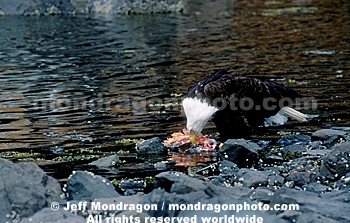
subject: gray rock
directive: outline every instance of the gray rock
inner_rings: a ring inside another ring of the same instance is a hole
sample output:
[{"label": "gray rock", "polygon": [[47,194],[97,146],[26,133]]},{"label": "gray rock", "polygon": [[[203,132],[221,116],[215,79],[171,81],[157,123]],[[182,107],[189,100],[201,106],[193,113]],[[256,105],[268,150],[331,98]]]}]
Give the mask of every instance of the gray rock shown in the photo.
[{"label": "gray rock", "polygon": [[[162,189],[154,189],[153,191],[145,195],[139,203],[142,204],[156,204],[159,208],[156,210],[145,211],[148,215],[153,216],[166,216],[171,217],[178,216],[181,210],[169,210],[169,204],[189,204],[189,203],[193,204],[199,201],[204,201],[212,197],[204,192],[206,191],[192,191],[192,192],[177,194],[179,193],[169,193]],[[164,205],[165,209],[161,209],[161,207]],[[215,187],[214,185],[211,186]]]},{"label": "gray rock", "polygon": [[69,0],[2,0],[0,3],[0,7],[5,15],[25,15],[29,16],[36,15],[48,15],[67,14],[71,14],[75,13],[75,7],[71,4]]},{"label": "gray rock", "polygon": [[49,207],[53,201],[60,202],[61,200],[60,196],[62,192],[60,185],[54,178],[47,176],[43,170],[38,167],[35,163],[22,163],[14,164],[13,162],[0,158],[0,222],[12,221],[11,219],[22,217],[28,217],[45,207]]},{"label": "gray rock", "polygon": [[122,14],[155,13],[181,12],[184,8],[182,0],[144,0],[140,1],[128,0],[89,0],[86,9],[89,12],[95,13],[116,14]]},{"label": "gray rock", "polygon": [[283,148],[283,152],[286,154],[301,154],[306,151],[306,150],[305,146],[296,144],[292,144],[294,145],[290,145]]},{"label": "gray rock", "polygon": [[297,221],[299,223],[337,223],[338,221],[325,217],[319,214],[311,213],[305,213],[298,216]]},{"label": "gray rock", "polygon": [[322,157],[322,161],[323,161],[320,168],[320,174],[327,177],[332,178],[330,179],[337,178],[343,176],[349,172],[350,172],[350,155],[349,157],[350,151],[350,143],[343,143],[335,146],[331,148],[331,152],[328,154]]},{"label": "gray rock", "polygon": [[223,187],[230,186],[230,183],[224,178],[220,176],[214,176],[209,179],[211,179],[210,182],[211,183],[217,186],[221,186]]},{"label": "gray rock", "polygon": [[249,199],[256,200],[266,203],[268,202],[269,203],[271,199],[274,194],[274,193],[271,189],[265,188],[261,187],[263,188],[257,188],[255,189]]},{"label": "gray rock", "polygon": [[[133,222],[137,222],[135,221],[131,221],[130,219],[131,216],[133,219],[138,218],[140,219],[140,223],[144,223],[145,221],[145,217],[150,218],[151,216],[146,213],[142,212],[132,211],[126,211],[122,212],[116,215],[115,217],[120,217],[118,218],[123,219],[123,215],[124,216],[124,220],[126,216],[130,221],[119,221],[122,222],[127,222],[125,223],[130,222],[130,223]],[[115,220],[114,222],[116,222]]]},{"label": "gray rock", "polygon": [[337,201],[350,203],[350,195],[349,190],[333,190],[333,191],[325,193],[320,194],[320,197],[324,199],[330,200],[334,200]]},{"label": "gray rock", "polygon": [[19,223],[41,223],[39,222],[46,223],[58,223],[56,222],[65,223],[73,223],[71,222],[78,223],[86,223],[86,219],[82,216],[78,216],[68,211],[63,210],[62,208],[54,211],[50,208],[44,208],[30,217],[22,219]]},{"label": "gray rock", "polygon": [[324,145],[329,148],[330,147],[334,146],[335,145],[346,141],[345,137],[341,135],[332,135],[334,136],[330,136],[327,140],[324,141]]},{"label": "gray rock", "polygon": [[119,158],[117,154],[116,154],[108,156],[104,157],[103,157],[94,161],[88,164],[90,165],[94,165],[101,169],[110,170],[108,171],[116,173],[118,172]]},{"label": "gray rock", "polygon": [[164,172],[155,176],[154,181],[154,186],[164,188],[167,192],[180,194],[184,194],[192,192],[203,191],[211,191],[210,195],[212,196],[220,194],[222,192],[222,188],[216,187],[212,184],[198,179],[192,178],[180,172]]},{"label": "gray rock", "polygon": [[[143,198],[143,196],[139,195],[135,195],[131,196],[123,196],[107,198],[98,198],[92,201],[96,204],[100,203],[102,206],[102,204],[111,205],[109,204],[116,205],[120,205],[120,203],[125,204],[138,204]],[[115,210],[109,209],[107,210],[94,210],[94,211],[96,214],[103,215],[103,217],[113,215],[118,215],[124,212],[124,210]],[[92,206],[87,206],[90,207]]]},{"label": "gray rock", "polygon": [[[287,222],[296,222],[296,219],[301,215],[303,214],[299,211],[293,211],[287,210],[277,215],[280,219],[284,219],[289,221]],[[279,218],[278,221],[276,222],[279,222]]]},{"label": "gray rock", "polygon": [[[241,204],[245,201],[251,203],[248,199],[238,199],[229,194],[222,191],[223,193],[214,195],[208,191],[193,191],[186,193],[181,193],[181,194],[173,192],[169,193],[164,190],[160,189],[155,189],[150,193],[145,195],[139,203],[142,204],[155,204],[159,207],[158,210],[148,211],[144,212],[147,214],[154,217],[163,216],[172,217],[176,216],[181,217],[193,217],[195,214],[197,217],[208,216],[222,216],[227,213],[228,214],[230,213],[222,211],[219,212],[203,210],[201,204],[211,204],[215,205],[220,204]],[[188,210],[170,210],[169,206],[170,204],[185,205],[189,204],[192,205],[199,205],[200,209],[195,211],[185,208]],[[243,211],[238,215],[244,216],[247,214],[254,214],[251,210],[249,211]],[[217,187],[213,185],[210,189],[219,190],[223,188]],[[160,208],[164,205],[164,209]]]},{"label": "gray rock", "polygon": [[343,189],[347,190],[346,189],[350,190],[350,172],[348,173],[344,176],[341,177],[339,181],[337,181],[338,190],[339,189]]},{"label": "gray rock", "polygon": [[287,160],[280,156],[275,155],[271,154],[266,154],[264,160],[264,164],[275,164],[280,163],[288,161]]},{"label": "gray rock", "polygon": [[246,167],[251,167],[257,164],[259,160],[259,156],[258,152],[260,148],[256,143],[245,141],[247,140],[241,139],[228,139],[224,144],[219,150],[218,153],[219,157],[224,160],[228,160],[236,164],[239,168]]},{"label": "gray rock", "polygon": [[129,179],[125,180],[121,180],[119,185],[120,189],[124,191],[129,190],[139,191],[143,191],[145,186],[145,182],[142,180],[136,180]]},{"label": "gray rock", "polygon": [[251,188],[243,187],[230,187],[229,189],[228,187],[229,193],[229,194],[233,196],[236,199],[248,198],[252,193],[253,191],[252,192]]},{"label": "gray rock", "polygon": [[76,10],[77,13],[84,13],[86,12],[86,8],[88,1],[89,0],[70,0],[71,4],[73,5]]},{"label": "gray rock", "polygon": [[144,155],[163,154],[165,154],[167,151],[165,147],[162,142],[162,141],[159,137],[155,137],[147,140],[145,140],[136,144],[136,150],[137,150],[139,154]]},{"label": "gray rock", "polygon": [[323,142],[321,141],[314,141],[309,144],[309,149],[312,150],[323,150],[327,149],[323,144]]},{"label": "gray rock", "polygon": [[294,184],[298,186],[302,186],[308,183],[315,182],[316,180],[317,179],[315,174],[310,172],[301,172],[293,171],[287,176],[286,180],[289,181],[294,181]]},{"label": "gray rock", "polygon": [[[271,200],[270,206],[285,204],[287,205],[292,204],[295,208],[294,204],[298,205],[298,210],[292,212],[308,213],[312,213],[317,214],[326,218],[329,218],[336,221],[345,223],[350,221],[350,213],[343,210],[350,210],[350,203],[341,202],[332,200],[324,199],[320,198],[317,194],[309,192],[302,191],[298,191],[294,189],[285,188],[281,188],[276,191]],[[281,211],[274,211],[273,212],[278,213]],[[300,216],[300,213],[296,217]]]},{"label": "gray rock", "polygon": [[[178,214],[178,217],[191,217],[195,216],[198,217],[185,222],[190,222],[195,223],[193,222],[203,223],[202,217],[209,217],[212,219],[210,222],[218,222],[224,223],[243,222],[243,221],[239,220],[235,219],[239,217],[244,220],[245,218],[244,223],[251,222],[275,222],[282,223],[282,221],[278,221],[276,217],[272,219],[268,213],[261,211],[253,210],[248,208],[244,210],[239,211],[235,210],[226,210],[220,209],[220,211],[210,210],[205,209],[199,210],[191,210],[189,209],[182,211]],[[202,203],[209,204],[215,206],[219,204],[233,204],[237,207],[238,205],[245,206],[254,204],[249,200],[243,200],[233,199],[230,197],[226,197],[222,196],[220,197],[211,198],[206,200],[202,200]],[[226,214],[227,221],[224,220]],[[196,203],[191,202],[192,205]],[[197,221],[193,220],[197,218]]]},{"label": "gray rock", "polygon": [[319,183],[314,182],[307,184],[301,187],[305,191],[317,193],[319,194],[331,191],[331,188],[327,186],[321,184]]},{"label": "gray rock", "polygon": [[221,176],[232,176],[237,173],[239,169],[236,164],[232,162],[227,160],[222,160],[224,161],[221,161],[218,167],[218,169],[221,173]]},{"label": "gray rock", "polygon": [[247,191],[243,190],[234,190],[231,188],[215,186],[214,184],[190,177],[180,172],[164,172],[155,176],[154,182],[154,186],[165,189],[167,192],[171,193],[182,194],[186,194],[194,192],[204,192],[207,196],[211,197],[222,196],[228,196],[233,198],[237,198],[237,196],[245,196]]},{"label": "gray rock", "polygon": [[308,150],[310,151],[306,151],[305,154],[305,155],[316,156],[320,156],[318,157],[324,156],[330,153],[332,151],[328,150]]},{"label": "gray rock", "polygon": [[313,141],[318,140],[326,140],[333,136],[343,136],[347,134],[346,132],[338,130],[328,129],[322,129],[317,131],[312,134],[312,139]]},{"label": "gray rock", "polygon": [[301,134],[297,134],[289,135],[291,134],[283,136],[281,139],[280,139],[277,141],[279,144],[287,146],[287,145],[298,144],[306,144],[310,142],[311,141],[311,137],[307,135]]},{"label": "gray rock", "polygon": [[158,170],[166,170],[167,168],[167,164],[164,162],[158,162],[154,164],[155,168]]},{"label": "gray rock", "polygon": [[275,186],[279,187],[283,186],[285,180],[284,177],[283,177],[279,175],[275,174],[273,175],[269,175],[268,178],[268,185],[271,186]]},{"label": "gray rock", "polygon": [[268,174],[263,171],[260,171],[244,168],[238,171],[236,179],[237,183],[241,183],[244,186],[250,188],[254,188],[268,185]]},{"label": "gray rock", "polygon": [[68,200],[85,200],[90,201],[96,198],[112,197],[116,197],[120,196],[115,190],[113,185],[109,180],[102,177],[86,171],[76,171],[70,176],[66,186],[66,190],[68,195]]}]

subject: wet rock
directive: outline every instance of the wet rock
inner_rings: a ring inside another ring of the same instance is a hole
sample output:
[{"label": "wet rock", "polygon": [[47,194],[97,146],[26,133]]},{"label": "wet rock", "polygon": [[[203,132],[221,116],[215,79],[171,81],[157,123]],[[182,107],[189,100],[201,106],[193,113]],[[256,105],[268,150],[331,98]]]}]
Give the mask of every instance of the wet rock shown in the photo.
[{"label": "wet rock", "polygon": [[124,191],[123,195],[126,196],[130,196],[135,195],[138,193],[134,190],[132,189],[128,189]]},{"label": "wet rock", "polygon": [[119,185],[120,189],[124,191],[131,190],[129,189],[136,191],[143,191],[145,187],[145,182],[142,180],[122,180]]},{"label": "wet rock", "polygon": [[307,135],[301,134],[292,134],[294,135],[289,134],[284,136],[280,139],[277,142],[282,145],[286,146],[294,144],[306,144],[310,142],[311,141],[311,137]]},{"label": "wet rock", "polygon": [[285,182],[285,178],[279,175],[273,174],[275,175],[269,175],[268,178],[268,185],[271,186],[282,187]]},{"label": "wet rock", "polygon": [[[273,216],[268,215],[266,212],[259,211],[259,212],[251,210],[232,211],[228,210],[222,210],[222,208],[219,212],[212,210],[204,210],[200,211],[194,210],[189,210],[181,211],[177,216],[187,220],[184,222],[201,223],[208,221],[201,219],[205,217],[211,219],[209,222],[226,223],[224,222],[231,223],[243,222],[245,223],[252,222],[250,223],[267,222],[274,222],[283,223],[286,221],[279,221]],[[251,205],[254,203],[250,201],[245,201],[233,199],[228,197],[217,197],[205,201],[206,204],[210,204],[214,206],[218,204],[226,204],[247,205]],[[193,218],[194,215],[197,218]],[[185,218],[189,218],[188,220]]]},{"label": "wet rock", "polygon": [[116,154],[108,156],[104,157],[103,157],[94,161],[88,164],[90,165],[94,165],[101,169],[107,170],[114,173],[118,172],[119,158],[117,154]]},{"label": "wet rock", "polygon": [[[216,211],[212,209],[194,210],[189,209],[179,212],[178,217],[190,217],[197,216],[198,221],[191,220],[185,222],[204,222],[201,217],[210,217],[212,220],[209,222],[220,222],[224,223],[225,222],[229,223],[232,222],[241,222],[243,216],[245,218],[244,222],[275,222],[282,223],[286,222],[279,218],[268,214],[267,212],[253,210],[248,208],[240,211],[236,211],[220,209],[220,211]],[[243,205],[249,206],[255,203],[247,199],[236,199],[229,196],[228,197],[222,196],[218,196],[213,198],[198,200],[203,204],[210,204],[214,206],[221,204],[231,204],[240,205],[245,206]],[[197,200],[190,202],[190,204],[197,204]],[[241,220],[236,220],[240,216]],[[226,220],[223,219],[226,218]]]},{"label": "wet rock", "polygon": [[13,162],[0,158],[0,222],[12,222],[12,219],[20,217],[28,217],[45,207],[49,207],[54,200],[58,202],[61,200],[60,196],[62,192],[60,185],[54,178],[47,176],[43,170],[33,163],[22,163],[14,164]]},{"label": "wet rock", "polygon": [[192,178],[180,172],[164,172],[155,176],[154,181],[154,186],[164,188],[167,192],[174,193],[182,194],[192,192],[201,191],[205,191],[210,189],[214,189],[211,191],[211,195],[218,194],[222,191],[220,189],[216,190],[217,188],[212,184],[198,179]]},{"label": "wet rock", "polygon": [[158,162],[154,165],[157,170],[166,170],[167,168],[167,164],[164,162]]},{"label": "wet rock", "polygon": [[136,144],[136,148],[139,154],[144,155],[163,154],[165,154],[167,151],[165,147],[162,142],[162,141],[159,137],[155,137],[147,140],[145,140]]},{"label": "wet rock", "polygon": [[319,214],[311,213],[305,213],[298,216],[297,221],[299,223],[338,223],[338,221],[325,217]]},{"label": "wet rock", "polygon": [[322,141],[329,139],[330,137],[337,136],[343,136],[347,134],[346,132],[338,130],[328,129],[322,129],[317,131],[312,134],[312,139],[313,141],[318,140],[324,140]]},{"label": "wet rock", "polygon": [[230,183],[224,178],[220,176],[215,176],[211,178],[210,182],[215,185],[218,186],[226,187],[230,186]]},{"label": "wet rock", "polygon": [[232,187],[228,188],[229,190],[230,196],[231,194],[234,198],[238,199],[247,198],[251,195],[253,191],[252,192],[251,188],[243,187]]},{"label": "wet rock", "polygon": [[250,188],[254,188],[268,185],[268,174],[263,171],[259,171],[245,168],[241,169],[240,169],[237,174],[236,181],[237,183],[241,183],[244,186]]},{"label": "wet rock", "polygon": [[303,154],[311,156],[315,156],[319,157],[324,156],[330,153],[332,151],[328,150],[311,150],[307,151]]},{"label": "wet rock", "polygon": [[[162,189],[154,189],[153,191],[145,195],[139,203],[142,204],[155,204],[159,207],[166,206],[164,207],[169,207],[169,204],[189,204],[189,203],[193,204],[199,201],[203,201],[208,199],[212,196],[210,196],[203,191],[192,191],[192,192],[177,194],[179,193],[170,193]],[[171,217],[178,216],[180,210],[171,210],[167,208],[163,209],[159,208],[156,210],[151,210],[144,213],[146,213],[151,216],[166,216]],[[213,187],[215,187],[214,184]]]},{"label": "wet rock", "polygon": [[261,187],[262,188],[257,188],[255,189],[250,197],[250,199],[255,200],[257,200],[265,203],[269,203],[274,193],[272,190],[267,188]]},{"label": "wet rock", "polygon": [[[120,213],[116,215],[115,216],[115,217],[119,217],[119,219],[124,219],[122,218],[126,216],[130,221],[120,221],[122,222],[126,222],[124,223],[131,222],[129,223],[135,222],[137,221],[132,221],[129,219],[135,219],[139,218],[141,223],[142,223],[146,222],[143,220],[147,217],[150,218],[151,216],[146,213],[142,212],[132,211],[125,211]],[[116,220],[115,222],[117,222]]]},{"label": "wet rock", "polygon": [[284,171],[289,173],[294,171],[301,172],[305,172],[305,171],[314,173],[315,175],[319,176],[319,167],[321,160],[320,155],[310,156],[312,155],[309,155],[298,158],[295,158],[285,166],[287,167],[286,171]]},{"label": "wet rock", "polygon": [[272,142],[270,141],[260,140],[257,142],[255,143],[260,147],[261,151],[268,150],[270,150],[270,145],[268,145]]},{"label": "wet rock", "polygon": [[326,192],[332,191],[331,190],[331,188],[327,186],[321,184],[319,183],[313,182],[308,184],[307,184],[303,186],[302,185],[302,189],[305,191],[312,192],[319,194]]},{"label": "wet rock", "polygon": [[271,141],[261,140],[260,139],[257,143],[257,145],[262,146],[268,146],[266,145],[270,144]]},{"label": "wet rock", "polygon": [[221,161],[218,167],[218,170],[222,173],[219,175],[224,176],[232,176],[237,173],[239,169],[236,164],[227,160],[222,160],[224,161]]},{"label": "wet rock", "polygon": [[323,144],[323,142],[321,141],[314,141],[309,144],[309,149],[312,150],[322,150],[327,149]]},{"label": "wet rock", "polygon": [[271,154],[266,154],[264,161],[264,164],[272,164],[281,163],[286,161],[288,160],[286,160],[280,156],[275,155]]},{"label": "wet rock", "polygon": [[[96,203],[97,203],[109,205],[120,205],[120,203],[125,204],[138,204],[143,198],[143,196],[139,195],[134,195],[132,196],[124,196],[105,198],[98,198],[93,201]],[[117,215],[123,212],[123,210],[111,210],[113,209],[104,210],[100,209],[102,210],[94,210],[95,213],[105,216]],[[91,207],[89,204],[87,207]],[[88,210],[88,212],[90,211],[92,210]]]},{"label": "wet rock", "polygon": [[287,157],[294,158],[302,155],[302,153],[306,151],[306,150],[305,146],[296,144],[292,144],[294,145],[290,145],[283,148],[283,152]]},{"label": "wet rock", "polygon": [[219,150],[218,153],[219,157],[224,160],[228,160],[236,164],[240,168],[247,167],[251,167],[257,164],[259,160],[259,156],[258,152],[260,148],[256,143],[250,142],[243,139],[228,139],[224,144]]},{"label": "wet rock", "polygon": [[[162,207],[164,204],[165,209],[159,208],[156,210],[150,210],[145,213],[149,215],[155,217],[161,216],[174,217],[174,216],[181,217],[192,217],[196,214],[198,217],[209,216],[222,216],[229,213],[222,210],[218,213],[213,210],[201,210],[201,204],[229,204],[233,203],[236,204],[240,203],[241,204],[245,201],[251,203],[248,199],[237,199],[231,194],[226,193],[222,190],[222,194],[211,194],[209,190],[205,191],[190,191],[187,193],[183,193],[179,194],[174,192],[170,193],[162,189],[154,189],[153,191],[145,195],[139,203],[142,204],[155,204],[159,207]],[[169,204],[173,204],[184,205],[188,204],[195,205],[199,205],[200,209],[194,211],[189,209],[187,210],[169,210]],[[242,211],[240,214],[244,216],[249,213],[250,214],[254,214],[251,210],[249,211]],[[229,188],[223,188],[212,185],[211,189],[218,190]],[[263,212],[262,215],[266,215]]]},{"label": "wet rock", "polygon": [[90,201],[96,198],[113,197],[118,197],[119,195],[115,190],[113,185],[109,180],[102,177],[86,171],[76,171],[70,176],[66,186],[66,190],[68,195],[68,200],[85,200]]},{"label": "wet rock", "polygon": [[184,7],[182,1],[183,0],[156,0],[158,1],[150,0],[137,1],[129,0],[89,0],[86,8],[88,12],[104,13],[109,14],[122,14],[155,13],[182,12]]},{"label": "wet rock", "polygon": [[328,200],[333,200],[343,202],[350,203],[350,195],[349,190],[333,190],[333,191],[325,193],[321,193],[320,196],[322,198]]},{"label": "wet rock", "polygon": [[346,141],[345,137],[344,137],[340,135],[333,135],[335,136],[331,136],[326,140],[324,141],[324,145],[327,147],[331,147],[335,145]]},{"label": "wet rock", "polygon": [[341,189],[349,189],[350,191],[350,172],[346,174],[347,175],[341,177],[340,179],[337,183],[338,188]]},{"label": "wet rock", "polygon": [[170,168],[175,166],[176,165],[176,161],[175,159],[173,160],[168,161],[163,161],[155,163],[154,166],[157,170],[166,170]]},{"label": "wet rock", "polygon": [[288,181],[286,182],[285,182],[284,186],[288,188],[294,188],[295,184],[294,181]]},{"label": "wet rock", "polygon": [[[276,190],[271,200],[270,206],[277,204],[284,204],[288,205],[291,204],[295,207],[293,204],[298,204],[299,210],[288,212],[300,212],[294,217],[297,219],[288,219],[295,222],[299,222],[297,218],[301,216],[301,214],[308,213],[312,213],[334,220],[338,222],[350,222],[350,215],[347,211],[345,214],[344,210],[350,210],[350,203],[341,202],[333,200],[324,199],[320,198],[317,194],[309,192],[294,190],[296,189],[284,188]],[[275,214],[280,212],[274,211]]]},{"label": "wet rock", "polygon": [[70,14],[75,13],[75,7],[71,4],[69,0],[2,0],[0,3],[0,7],[5,15],[23,15],[30,16],[47,15]]},{"label": "wet rock", "polygon": [[322,157],[322,161],[323,161],[320,168],[320,174],[329,178],[332,179],[338,178],[345,175],[349,172],[350,172],[350,143],[343,143],[335,146],[331,148],[331,152],[328,154]]},{"label": "wet rock", "polygon": [[63,223],[73,223],[71,222],[78,223],[86,223],[86,219],[82,216],[78,216],[68,211],[63,210],[62,208],[57,210],[53,210],[50,208],[44,208],[30,217],[22,219],[19,223],[30,223],[37,222],[54,223],[58,222]]},{"label": "wet rock", "polygon": [[155,176],[154,181],[154,186],[157,187],[162,188],[166,191],[170,193],[181,194],[187,194],[193,192],[201,192],[199,191],[205,192],[206,195],[210,197],[221,196],[229,196],[234,198],[241,193],[245,194],[247,191],[236,191],[231,188],[215,186],[214,184],[190,177],[182,173],[178,172],[164,172]]},{"label": "wet rock", "polygon": [[316,175],[310,172],[299,172],[293,171],[287,176],[286,180],[289,181],[293,181],[295,185],[300,186],[302,186],[306,184],[311,182],[315,182],[316,180]]}]

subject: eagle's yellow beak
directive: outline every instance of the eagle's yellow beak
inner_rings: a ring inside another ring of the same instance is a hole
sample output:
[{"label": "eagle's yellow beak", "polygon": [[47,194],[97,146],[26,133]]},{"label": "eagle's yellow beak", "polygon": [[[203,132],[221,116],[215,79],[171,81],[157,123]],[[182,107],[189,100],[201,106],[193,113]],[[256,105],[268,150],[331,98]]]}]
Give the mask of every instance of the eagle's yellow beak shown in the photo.
[{"label": "eagle's yellow beak", "polygon": [[189,139],[192,144],[196,145],[196,139],[197,135],[195,131],[194,130],[190,130]]}]

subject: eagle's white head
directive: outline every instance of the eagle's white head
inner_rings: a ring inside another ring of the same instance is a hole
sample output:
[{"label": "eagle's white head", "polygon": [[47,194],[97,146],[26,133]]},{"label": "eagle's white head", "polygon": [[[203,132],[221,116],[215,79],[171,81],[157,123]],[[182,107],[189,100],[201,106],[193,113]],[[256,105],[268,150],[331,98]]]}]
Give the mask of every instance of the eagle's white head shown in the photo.
[{"label": "eagle's white head", "polygon": [[188,132],[190,133],[189,140],[190,138],[191,143],[196,144],[196,139],[197,135],[199,135],[206,124],[210,118],[218,109],[199,99],[195,98],[185,98],[182,103],[186,117],[187,117],[187,123],[186,127]]}]

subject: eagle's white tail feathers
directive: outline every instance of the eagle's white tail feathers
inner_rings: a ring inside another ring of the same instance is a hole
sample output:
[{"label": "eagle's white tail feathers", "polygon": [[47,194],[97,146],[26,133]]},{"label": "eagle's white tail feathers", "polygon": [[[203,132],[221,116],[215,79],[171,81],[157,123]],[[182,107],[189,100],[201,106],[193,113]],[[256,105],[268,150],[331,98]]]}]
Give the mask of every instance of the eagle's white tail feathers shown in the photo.
[{"label": "eagle's white tail feathers", "polygon": [[307,120],[307,115],[304,114],[292,108],[285,106],[287,107],[280,108],[282,109],[278,112],[281,113],[286,116],[292,118],[301,122],[306,122]]}]

